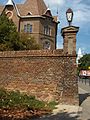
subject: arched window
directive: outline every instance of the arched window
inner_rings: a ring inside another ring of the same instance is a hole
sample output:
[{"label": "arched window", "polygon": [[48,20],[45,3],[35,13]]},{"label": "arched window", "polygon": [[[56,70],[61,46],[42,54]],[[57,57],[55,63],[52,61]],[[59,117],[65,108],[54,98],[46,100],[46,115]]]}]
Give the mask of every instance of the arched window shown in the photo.
[{"label": "arched window", "polygon": [[51,46],[49,41],[45,41],[43,45],[43,49],[50,49]]}]

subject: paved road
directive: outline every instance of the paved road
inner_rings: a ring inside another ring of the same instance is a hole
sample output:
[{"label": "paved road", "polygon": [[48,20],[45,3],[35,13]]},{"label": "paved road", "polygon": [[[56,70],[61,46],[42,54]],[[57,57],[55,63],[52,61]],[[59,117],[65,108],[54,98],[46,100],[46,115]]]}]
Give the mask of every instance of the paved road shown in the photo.
[{"label": "paved road", "polygon": [[82,83],[83,83],[90,86],[90,79],[79,79],[79,82]]},{"label": "paved road", "polygon": [[90,120],[90,87],[87,83],[86,86],[84,83],[80,82],[79,83],[79,93],[80,101],[80,105],[82,108],[81,120]]},{"label": "paved road", "polygon": [[90,88],[89,84],[85,84],[84,81],[82,84],[81,80],[78,84],[80,88],[84,90],[88,93],[90,93]]}]

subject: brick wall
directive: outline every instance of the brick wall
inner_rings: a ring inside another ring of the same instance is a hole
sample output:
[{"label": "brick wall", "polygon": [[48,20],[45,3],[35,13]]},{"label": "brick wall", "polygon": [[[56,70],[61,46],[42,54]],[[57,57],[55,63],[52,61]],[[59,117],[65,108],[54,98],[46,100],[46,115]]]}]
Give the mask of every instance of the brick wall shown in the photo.
[{"label": "brick wall", "polygon": [[20,90],[21,92],[25,92],[30,95],[35,95],[38,99],[46,101],[50,101],[57,100],[57,101],[71,104],[77,104],[78,102],[78,100],[77,95],[78,95],[76,71],[76,66],[75,62],[76,56],[74,55],[65,55],[63,52],[63,50],[39,50],[35,51],[34,50],[30,51],[12,51],[0,52],[0,87],[4,87],[8,90]]}]

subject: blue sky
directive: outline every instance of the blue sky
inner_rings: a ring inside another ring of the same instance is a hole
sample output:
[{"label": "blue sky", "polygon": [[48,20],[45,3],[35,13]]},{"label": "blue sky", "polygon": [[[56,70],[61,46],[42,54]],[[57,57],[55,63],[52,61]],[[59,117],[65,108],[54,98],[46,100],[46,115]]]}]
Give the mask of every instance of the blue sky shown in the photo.
[{"label": "blue sky", "polygon": [[[84,53],[90,53],[90,0],[44,0],[47,6],[50,6],[48,7],[52,10],[52,14],[55,15],[57,15],[57,8],[58,10],[58,14],[60,23],[58,27],[58,42],[57,46],[58,48],[62,48],[63,39],[62,38],[60,34],[61,28],[66,27],[64,26],[68,26],[68,24],[66,18],[66,11],[69,7],[70,8],[73,10],[74,14],[74,16],[72,25],[74,25],[80,27],[80,29],[77,35],[77,51],[79,47],[80,48],[81,48]],[[26,0],[13,0],[17,3],[19,3],[24,1]],[[1,5],[2,3],[4,4],[8,1],[6,0],[0,0]]]}]

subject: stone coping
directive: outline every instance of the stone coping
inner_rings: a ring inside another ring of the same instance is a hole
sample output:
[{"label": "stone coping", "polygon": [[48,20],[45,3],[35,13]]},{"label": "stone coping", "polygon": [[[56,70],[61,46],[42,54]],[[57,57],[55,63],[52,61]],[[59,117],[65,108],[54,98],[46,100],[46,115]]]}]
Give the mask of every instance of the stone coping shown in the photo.
[{"label": "stone coping", "polygon": [[63,49],[58,49],[56,50],[31,50],[17,51],[6,51],[0,52],[0,58],[6,58],[11,57],[9,58],[14,57],[61,57],[64,56],[62,57],[66,56],[70,56],[73,57],[71,56],[76,57],[76,56],[74,53],[73,55],[65,54],[63,51]]}]

